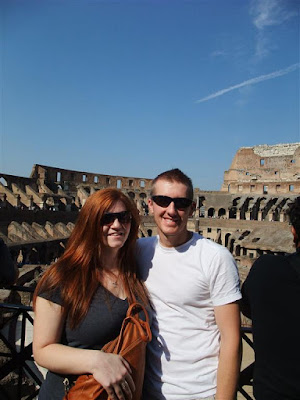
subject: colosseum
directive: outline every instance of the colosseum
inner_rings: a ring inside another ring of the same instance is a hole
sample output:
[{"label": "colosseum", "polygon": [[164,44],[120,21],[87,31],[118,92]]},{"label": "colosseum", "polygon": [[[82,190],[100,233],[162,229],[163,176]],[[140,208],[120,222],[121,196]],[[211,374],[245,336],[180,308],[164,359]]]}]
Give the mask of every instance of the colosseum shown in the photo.
[{"label": "colosseum", "polygon": [[[224,172],[224,181],[220,191],[206,191],[196,187],[195,192],[196,212],[189,222],[189,229],[200,233],[204,236],[225,246],[232,252],[239,266],[242,280],[245,277],[255,258],[264,253],[281,253],[293,251],[290,231],[287,220],[286,213],[288,202],[300,194],[300,142],[291,144],[265,145],[240,148],[234,157],[229,170]],[[114,176],[82,171],[76,171],[41,165],[34,165],[29,178],[0,174],[0,235],[8,245],[14,258],[26,263],[50,263],[60,255],[68,238],[79,211],[90,194],[105,187],[116,187],[123,191],[134,201],[143,216],[140,228],[140,236],[148,236],[156,233],[156,229],[152,216],[148,215],[147,200],[150,192],[151,178]]]}]

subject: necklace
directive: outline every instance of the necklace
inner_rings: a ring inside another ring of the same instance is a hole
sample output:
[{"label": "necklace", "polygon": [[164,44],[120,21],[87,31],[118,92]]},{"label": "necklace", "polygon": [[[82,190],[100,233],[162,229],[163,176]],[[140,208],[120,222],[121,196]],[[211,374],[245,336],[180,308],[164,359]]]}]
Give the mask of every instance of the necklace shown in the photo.
[{"label": "necklace", "polygon": [[115,288],[119,287],[118,286],[118,282],[119,276],[116,281],[111,281],[112,286]]},{"label": "necklace", "polygon": [[[119,283],[120,274],[119,273],[117,277],[116,275],[112,273],[113,274],[106,274],[106,278],[113,287],[116,288],[118,287]],[[111,278],[113,277],[114,279]]]}]

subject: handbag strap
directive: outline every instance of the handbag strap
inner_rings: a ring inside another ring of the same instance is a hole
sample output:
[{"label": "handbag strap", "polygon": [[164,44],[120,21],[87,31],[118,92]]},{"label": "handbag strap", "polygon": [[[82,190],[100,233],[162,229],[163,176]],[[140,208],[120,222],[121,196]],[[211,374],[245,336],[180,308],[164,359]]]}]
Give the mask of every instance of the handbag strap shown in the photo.
[{"label": "handbag strap", "polygon": [[147,311],[144,306],[140,303],[135,301],[136,302],[131,303],[128,308],[126,315],[126,317],[132,316],[136,318],[139,318],[137,313],[134,312],[135,309],[138,308],[143,312],[145,316],[145,320],[148,325],[149,323],[149,316]]},{"label": "handbag strap", "polygon": [[[118,335],[118,340],[115,353],[119,353],[122,343],[123,337],[123,333],[128,323],[132,323],[135,324],[139,332],[141,338],[144,342],[148,342],[152,340],[152,335],[149,323],[149,318],[148,313],[143,305],[139,303],[135,302],[129,306],[125,319],[123,321],[119,336]],[[139,314],[133,311],[137,308],[141,309],[145,316],[145,321],[141,320],[138,315]]]}]

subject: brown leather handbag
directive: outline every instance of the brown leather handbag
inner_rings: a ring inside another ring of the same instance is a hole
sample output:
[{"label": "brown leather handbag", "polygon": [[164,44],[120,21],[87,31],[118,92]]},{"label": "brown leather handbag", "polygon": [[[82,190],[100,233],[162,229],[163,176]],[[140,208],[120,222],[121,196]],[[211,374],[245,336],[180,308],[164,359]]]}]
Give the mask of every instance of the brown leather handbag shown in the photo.
[{"label": "brown leather handbag", "polygon": [[[146,345],[151,340],[152,336],[150,328],[148,314],[144,307],[140,303],[134,302],[129,307],[125,318],[123,321],[119,336],[115,339],[104,346],[101,351],[122,355],[130,364],[132,371],[132,377],[135,384],[135,390],[133,394],[132,400],[141,400],[145,368]],[[75,383],[65,395],[63,400],[108,400],[108,394],[100,383],[94,379],[92,374],[85,374],[78,377]],[[139,318],[138,311],[143,311],[145,316],[145,321]]]}]

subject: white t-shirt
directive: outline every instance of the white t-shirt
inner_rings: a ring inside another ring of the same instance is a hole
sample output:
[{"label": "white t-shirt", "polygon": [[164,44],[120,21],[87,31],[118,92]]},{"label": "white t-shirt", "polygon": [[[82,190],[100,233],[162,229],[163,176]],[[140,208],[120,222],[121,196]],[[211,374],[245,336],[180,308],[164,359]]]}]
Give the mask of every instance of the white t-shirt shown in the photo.
[{"label": "white t-shirt", "polygon": [[145,281],[154,307],[154,312],[152,325],[153,339],[148,346],[147,363],[144,400],[164,399],[171,400],[190,400],[210,396],[216,393],[216,378],[217,374],[220,334],[214,317],[214,306],[224,305],[235,301],[241,298],[238,272],[234,259],[227,249],[193,232],[192,238],[186,243],[176,248],[165,248],[159,242],[158,236],[138,240],[137,249],[137,258],[142,277]]}]

